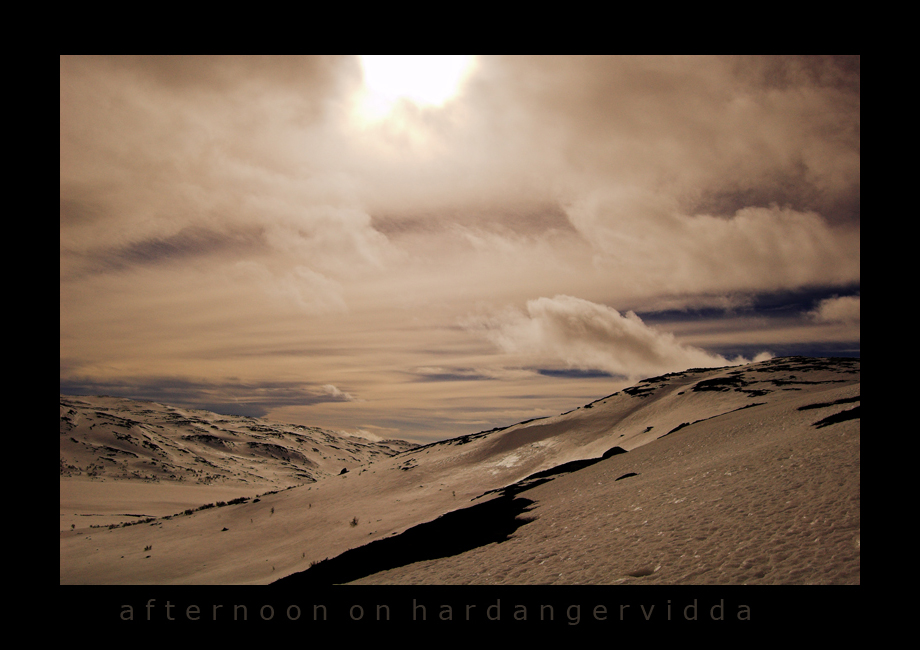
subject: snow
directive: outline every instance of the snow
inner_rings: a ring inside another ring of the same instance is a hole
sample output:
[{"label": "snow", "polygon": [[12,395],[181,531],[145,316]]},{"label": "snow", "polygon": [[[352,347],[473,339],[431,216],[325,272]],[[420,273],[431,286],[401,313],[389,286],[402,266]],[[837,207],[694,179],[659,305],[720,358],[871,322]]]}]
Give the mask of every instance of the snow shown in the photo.
[{"label": "snow", "polygon": [[[145,482],[145,491],[116,490],[94,494],[64,488],[79,481],[97,486],[139,484],[139,479],[62,476],[61,584],[262,584],[309,575],[310,565],[358,548],[369,558],[395,548],[408,557],[425,557],[351,580],[357,584],[854,584],[860,582],[860,420],[853,416],[818,428],[814,423],[857,406],[860,392],[859,359],[778,358],[745,366],[695,370],[658,377],[562,415],[405,450],[395,455],[370,454],[338,476],[334,460],[313,482],[296,485],[282,459],[246,466],[265,479],[244,502],[165,517],[177,481]],[[511,534],[439,557],[440,540],[470,533],[463,511],[489,502],[519,504]],[[182,498],[218,502],[217,490],[246,489],[224,450],[209,448],[197,452],[215,466],[211,483],[194,485],[199,492]],[[71,516],[85,498],[87,512],[155,514],[154,521],[122,527],[93,528]],[[441,537],[419,538],[415,533],[429,521]],[[62,460],[72,428],[66,434],[62,396]],[[301,451],[308,462],[323,461],[309,448]],[[413,539],[426,539],[426,549],[406,548]],[[627,452],[600,458],[615,446]],[[577,460],[567,471],[545,472]],[[216,417],[198,415],[216,426]]]}]

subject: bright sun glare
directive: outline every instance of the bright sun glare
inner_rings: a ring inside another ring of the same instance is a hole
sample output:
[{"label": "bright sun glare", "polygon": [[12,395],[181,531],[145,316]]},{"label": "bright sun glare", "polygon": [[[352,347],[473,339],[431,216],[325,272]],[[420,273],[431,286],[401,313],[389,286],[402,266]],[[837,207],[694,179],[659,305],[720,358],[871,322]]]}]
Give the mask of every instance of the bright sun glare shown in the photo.
[{"label": "bright sun glare", "polygon": [[362,112],[367,120],[378,120],[386,117],[400,100],[407,100],[421,107],[435,107],[442,106],[459,91],[462,83],[472,67],[474,57],[467,55],[365,55],[360,57],[364,80],[364,95],[362,105]]}]

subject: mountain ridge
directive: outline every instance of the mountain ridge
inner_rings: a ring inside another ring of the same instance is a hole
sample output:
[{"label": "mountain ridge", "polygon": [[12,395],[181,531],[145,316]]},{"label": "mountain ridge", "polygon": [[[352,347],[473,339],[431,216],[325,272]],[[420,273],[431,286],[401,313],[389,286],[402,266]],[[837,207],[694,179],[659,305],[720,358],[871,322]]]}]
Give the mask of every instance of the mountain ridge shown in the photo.
[{"label": "mountain ridge", "polygon": [[220,414],[198,409],[186,409],[153,402],[106,396],[74,396],[60,395],[60,422],[61,444],[60,473],[62,477],[82,476],[124,480],[189,482],[200,484],[270,484],[280,488],[314,482],[322,478],[413,447],[414,443],[397,440],[376,442],[316,427],[269,422],[260,418]]},{"label": "mountain ridge", "polygon": [[[232,584],[267,583],[308,571],[311,565],[383,539],[432,539],[431,535],[401,535],[456,511],[447,521],[468,522],[459,515],[471,505],[502,498],[503,490],[528,491],[527,525],[497,529],[516,532],[493,542],[488,535],[476,536],[478,545],[447,556],[432,555],[350,581],[417,584],[514,582],[605,583],[627,580],[690,582],[734,581],[777,582],[795,559],[784,550],[771,561],[772,570],[751,570],[743,563],[727,574],[701,553],[669,555],[675,549],[715,535],[704,518],[728,517],[719,553],[729,556],[738,551],[731,544],[770,546],[779,543],[776,532],[751,528],[760,521],[797,530],[802,525],[782,523],[792,503],[812,525],[800,533],[846,546],[835,555],[844,568],[822,566],[821,554],[810,560],[814,568],[791,575],[790,581],[858,581],[859,415],[818,428],[816,423],[853,407],[859,396],[859,359],[819,359],[787,357],[741,366],[686,371],[653,378],[565,413],[415,447],[355,469],[246,502],[140,526],[87,535],[85,531],[61,532],[61,583]],[[589,506],[594,518],[612,527],[584,548],[606,547],[621,535],[618,518],[630,523],[645,508],[648,522],[670,522],[651,542],[686,534],[669,547],[655,547],[666,572],[624,567],[620,546],[607,549],[604,561],[590,573],[563,570],[558,553],[576,556],[587,551],[550,530],[579,529],[586,540],[596,534],[577,513]],[[553,547],[530,576],[527,558],[513,559],[512,547],[528,554]],[[732,510],[760,512],[755,520],[708,510],[720,503],[736,503]],[[201,549],[190,540],[215,539],[223,550],[217,557]],[[815,485],[813,502],[804,503],[794,485]],[[694,508],[707,513],[703,518],[684,519]],[[751,561],[774,557],[758,548]],[[143,556],[139,550],[151,545],[156,550]]]}]

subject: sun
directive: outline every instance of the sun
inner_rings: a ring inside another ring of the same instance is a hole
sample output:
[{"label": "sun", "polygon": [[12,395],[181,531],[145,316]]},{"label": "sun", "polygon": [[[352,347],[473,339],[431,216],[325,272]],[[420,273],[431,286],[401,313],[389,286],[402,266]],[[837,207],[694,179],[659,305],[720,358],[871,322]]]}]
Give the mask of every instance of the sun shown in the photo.
[{"label": "sun", "polygon": [[441,107],[458,94],[475,63],[475,57],[468,55],[364,55],[359,57],[363,74],[364,85],[360,111],[367,121],[377,121],[387,117],[401,101],[408,101],[420,107]]}]

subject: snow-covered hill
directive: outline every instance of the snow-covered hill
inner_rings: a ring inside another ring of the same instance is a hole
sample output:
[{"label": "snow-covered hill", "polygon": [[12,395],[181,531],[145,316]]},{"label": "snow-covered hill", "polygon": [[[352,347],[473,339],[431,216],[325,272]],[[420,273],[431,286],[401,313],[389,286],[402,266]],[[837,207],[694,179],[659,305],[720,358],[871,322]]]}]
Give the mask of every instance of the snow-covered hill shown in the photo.
[{"label": "snow-covered hill", "polygon": [[653,378],[564,414],[412,448],[297,487],[243,502],[122,528],[64,531],[61,535],[61,583],[269,583],[285,577],[285,583],[535,584],[605,584],[637,581],[679,584],[750,582],[859,582],[859,360],[791,357],[734,367],[690,370]]}]

